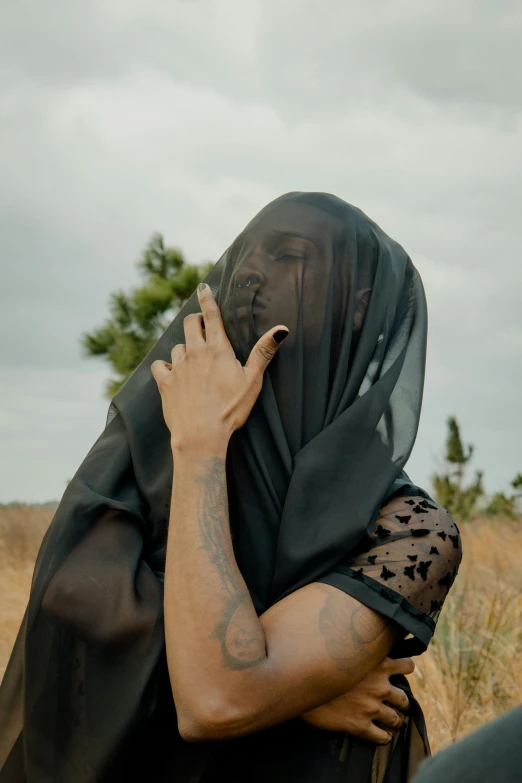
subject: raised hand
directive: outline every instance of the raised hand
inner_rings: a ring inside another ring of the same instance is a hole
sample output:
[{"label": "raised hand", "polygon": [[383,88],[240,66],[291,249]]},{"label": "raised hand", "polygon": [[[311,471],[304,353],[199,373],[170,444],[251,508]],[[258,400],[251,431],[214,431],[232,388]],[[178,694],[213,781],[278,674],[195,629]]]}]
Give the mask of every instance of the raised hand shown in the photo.
[{"label": "raised hand", "polygon": [[184,320],[186,343],[176,345],[171,352],[172,363],[157,360],[150,367],[161,395],[164,418],[171,433],[171,440],[174,450],[227,441],[233,432],[244,424],[261,390],[264,371],[274,356],[281,342],[288,333],[287,327],[279,325],[272,328],[261,337],[253,348],[245,366],[237,360],[224,328],[220,310],[208,285],[202,284],[197,290],[202,313],[188,315]]}]

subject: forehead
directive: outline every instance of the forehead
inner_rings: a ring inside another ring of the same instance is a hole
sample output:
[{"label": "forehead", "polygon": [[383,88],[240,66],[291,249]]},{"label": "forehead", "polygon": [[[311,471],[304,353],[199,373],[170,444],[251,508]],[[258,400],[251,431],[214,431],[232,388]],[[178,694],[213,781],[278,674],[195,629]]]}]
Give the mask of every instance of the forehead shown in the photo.
[{"label": "forehead", "polygon": [[319,245],[324,242],[339,237],[343,230],[342,222],[323,211],[308,204],[293,202],[275,202],[264,209],[250,222],[240,236],[244,239],[258,239],[270,232],[279,232],[283,234],[297,234],[310,239]]}]

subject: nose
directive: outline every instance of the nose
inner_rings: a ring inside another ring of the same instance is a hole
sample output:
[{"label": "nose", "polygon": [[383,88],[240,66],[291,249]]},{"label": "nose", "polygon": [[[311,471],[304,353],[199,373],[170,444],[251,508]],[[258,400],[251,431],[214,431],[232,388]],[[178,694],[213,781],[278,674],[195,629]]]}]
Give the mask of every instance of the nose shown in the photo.
[{"label": "nose", "polygon": [[258,290],[261,285],[267,280],[259,265],[255,263],[255,259],[252,258],[243,264],[237,271],[235,277],[235,288],[247,288],[250,290]]}]

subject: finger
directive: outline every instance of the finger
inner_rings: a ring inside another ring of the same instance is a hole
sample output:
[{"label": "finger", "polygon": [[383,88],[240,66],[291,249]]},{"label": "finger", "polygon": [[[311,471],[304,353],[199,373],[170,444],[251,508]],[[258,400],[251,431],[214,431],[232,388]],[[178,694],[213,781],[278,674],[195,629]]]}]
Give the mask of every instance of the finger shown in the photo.
[{"label": "finger", "polygon": [[391,733],[379,727],[372,723],[360,736],[365,739],[376,744],[381,745],[385,745],[390,743],[393,737]]},{"label": "finger", "polygon": [[152,363],[150,368],[153,376],[158,386],[165,380],[169,377],[170,373],[169,367],[166,362],[161,360],[157,360]]},{"label": "finger", "polygon": [[197,294],[204,320],[207,344],[219,344],[227,339],[220,311],[211,289],[209,285],[201,282],[197,289]]},{"label": "finger", "polygon": [[183,343],[179,343],[172,348],[171,352],[171,356],[172,364],[175,364],[183,361],[186,352],[186,348]]},{"label": "finger", "polygon": [[406,658],[393,659],[389,658],[385,659],[387,663],[387,667],[391,674],[411,674],[415,669],[415,663],[411,657],[404,657]]},{"label": "finger", "polygon": [[392,707],[382,704],[379,709],[377,719],[384,724],[386,728],[397,729],[404,723],[405,717]]},{"label": "finger", "polygon": [[186,316],[183,321],[185,336],[185,342],[186,350],[191,352],[205,347],[206,343],[203,333],[203,317],[202,313],[193,313]]},{"label": "finger", "polygon": [[409,699],[406,693],[400,688],[392,686],[390,693],[386,697],[386,703],[388,703],[399,710],[404,713],[408,713],[410,705]]},{"label": "finger", "polygon": [[281,343],[286,337],[289,331],[286,327],[280,326],[276,326],[262,336],[254,346],[247,360],[245,367],[257,373],[263,374],[266,368],[276,353]]}]

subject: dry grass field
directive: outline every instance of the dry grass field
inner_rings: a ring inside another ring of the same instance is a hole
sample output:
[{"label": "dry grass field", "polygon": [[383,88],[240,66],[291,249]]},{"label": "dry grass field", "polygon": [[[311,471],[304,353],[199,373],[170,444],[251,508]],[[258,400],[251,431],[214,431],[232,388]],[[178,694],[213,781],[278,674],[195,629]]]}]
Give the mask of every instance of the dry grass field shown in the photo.
[{"label": "dry grass field", "polygon": [[[417,660],[417,669],[411,677],[412,686],[424,709],[434,752],[482,724],[522,702],[522,521],[496,521],[479,518],[470,523],[460,525],[464,546],[464,557],[459,576],[444,607],[434,640],[427,652]],[[41,539],[54,513],[52,508],[17,506],[0,508],[0,678],[3,673],[24,611],[30,587],[33,566]]]}]

